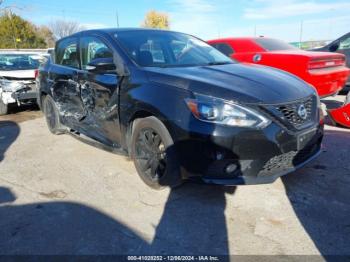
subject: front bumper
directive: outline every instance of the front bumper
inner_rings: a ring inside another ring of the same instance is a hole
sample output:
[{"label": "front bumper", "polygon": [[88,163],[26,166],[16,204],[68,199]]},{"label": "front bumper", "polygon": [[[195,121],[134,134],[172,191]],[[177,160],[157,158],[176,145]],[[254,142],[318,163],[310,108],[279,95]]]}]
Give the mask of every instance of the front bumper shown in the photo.
[{"label": "front bumper", "polygon": [[31,83],[32,84],[27,84],[23,85],[23,87],[16,89],[15,87],[13,90],[9,89],[6,89],[6,92],[0,85],[0,99],[1,99],[3,103],[8,104],[16,103],[20,105],[20,104],[31,103],[36,101],[37,95],[37,90],[35,84]]},{"label": "front bumper", "polygon": [[11,97],[17,101],[35,100],[37,99],[37,91],[32,89],[31,90],[21,91],[22,90],[12,93]]},{"label": "front bumper", "polygon": [[[219,126],[209,134],[210,128],[204,127],[208,123],[199,123],[202,127],[203,132],[192,132],[190,139],[183,140],[175,142],[177,149],[183,178],[200,180],[208,183],[226,185],[237,185],[260,184],[271,183],[279,177],[294,171],[306,164],[315,158],[320,154],[323,135],[323,125],[316,125],[305,130],[293,133],[275,123],[273,123],[263,130],[241,129]],[[227,171],[227,166],[234,164],[238,168],[229,174]],[[300,138],[304,140],[300,144]]]}]

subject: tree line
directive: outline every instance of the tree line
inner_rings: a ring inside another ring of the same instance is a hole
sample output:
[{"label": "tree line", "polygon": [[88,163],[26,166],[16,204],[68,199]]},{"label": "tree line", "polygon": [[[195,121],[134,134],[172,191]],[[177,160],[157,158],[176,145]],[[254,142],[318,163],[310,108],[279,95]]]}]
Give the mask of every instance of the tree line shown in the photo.
[{"label": "tree line", "polygon": [[[5,7],[2,0],[0,0],[0,49],[15,48],[15,49],[36,48],[45,48],[54,47],[55,42],[59,39],[77,32],[84,30],[85,28],[77,22],[63,19],[52,21],[46,25],[36,25],[29,21],[21,17],[12,11],[12,7]],[[167,14],[152,10],[147,12],[141,26],[143,27],[152,28],[169,29],[169,18]]]}]

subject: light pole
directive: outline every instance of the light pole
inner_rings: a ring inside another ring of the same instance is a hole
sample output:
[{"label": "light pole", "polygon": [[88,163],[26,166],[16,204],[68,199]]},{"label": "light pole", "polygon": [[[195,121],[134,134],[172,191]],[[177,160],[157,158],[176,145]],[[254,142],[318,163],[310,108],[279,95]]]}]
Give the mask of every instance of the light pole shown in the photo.
[{"label": "light pole", "polygon": [[254,26],[254,37],[256,37],[257,29],[256,23]]},{"label": "light pole", "polygon": [[302,46],[303,31],[303,20],[301,20],[300,27],[300,32],[299,45],[300,50]]},{"label": "light pole", "polygon": [[119,28],[119,16],[117,8],[116,10],[116,16],[117,28]]}]

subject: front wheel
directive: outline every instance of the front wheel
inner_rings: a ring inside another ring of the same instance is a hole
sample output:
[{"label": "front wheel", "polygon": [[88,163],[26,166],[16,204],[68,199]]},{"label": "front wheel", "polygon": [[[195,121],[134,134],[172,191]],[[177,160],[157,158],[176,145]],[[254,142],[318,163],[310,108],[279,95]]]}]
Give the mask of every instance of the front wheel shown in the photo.
[{"label": "front wheel", "polygon": [[8,112],[8,104],[5,104],[0,97],[0,116],[2,115],[6,115]]},{"label": "front wheel", "polygon": [[162,189],[166,186],[174,187],[179,186],[182,182],[177,161],[177,159],[174,147],[174,143],[168,131],[162,122],[155,117],[146,117],[148,118],[136,119],[133,124],[133,128],[131,140],[131,156],[134,162],[135,167],[141,179],[149,186],[154,189]]}]

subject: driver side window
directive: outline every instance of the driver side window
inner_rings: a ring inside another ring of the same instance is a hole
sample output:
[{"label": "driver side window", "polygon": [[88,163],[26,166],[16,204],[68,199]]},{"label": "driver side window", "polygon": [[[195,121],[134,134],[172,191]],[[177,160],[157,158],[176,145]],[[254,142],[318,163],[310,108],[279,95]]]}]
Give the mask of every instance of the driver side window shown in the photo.
[{"label": "driver side window", "polygon": [[107,58],[113,58],[113,53],[111,49],[97,37],[82,37],[81,40],[81,52],[82,70],[86,70],[87,65],[92,61],[96,59]]}]

